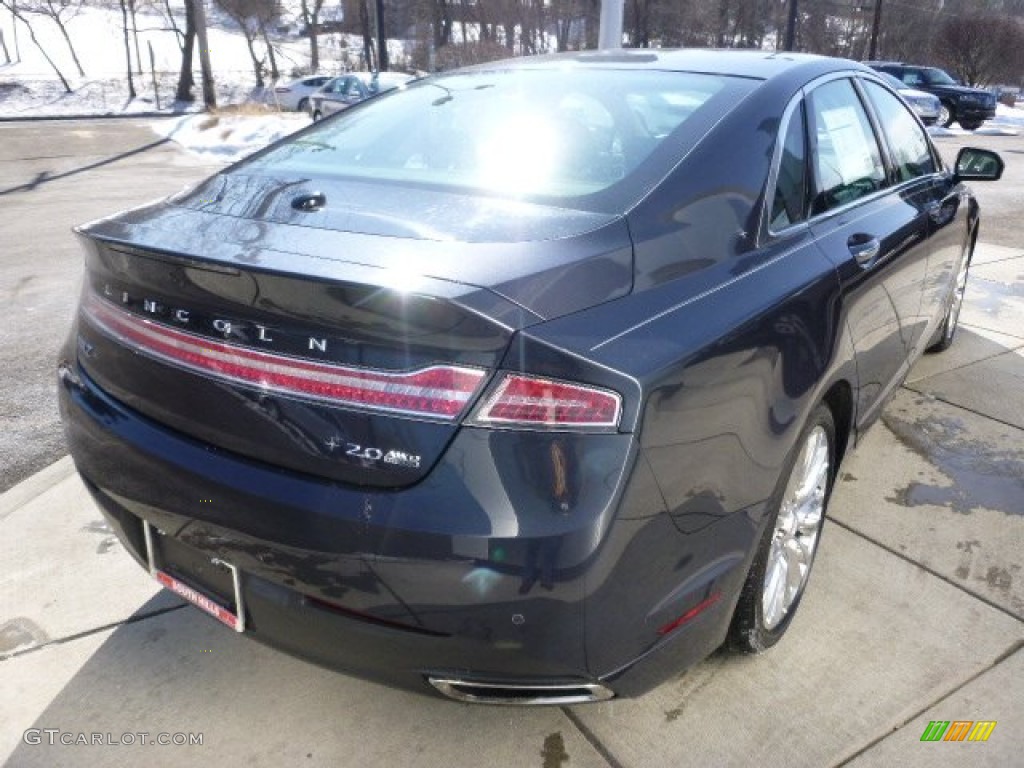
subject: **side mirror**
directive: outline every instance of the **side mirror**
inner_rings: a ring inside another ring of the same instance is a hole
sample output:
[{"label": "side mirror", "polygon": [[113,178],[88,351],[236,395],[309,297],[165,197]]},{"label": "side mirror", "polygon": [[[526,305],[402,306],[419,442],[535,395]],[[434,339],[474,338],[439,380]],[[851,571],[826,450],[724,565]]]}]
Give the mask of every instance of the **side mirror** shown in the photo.
[{"label": "side mirror", "polygon": [[993,181],[1001,178],[1005,166],[1000,156],[993,151],[970,147],[964,147],[959,152],[955,163],[954,175],[957,180],[984,181],[989,180]]}]

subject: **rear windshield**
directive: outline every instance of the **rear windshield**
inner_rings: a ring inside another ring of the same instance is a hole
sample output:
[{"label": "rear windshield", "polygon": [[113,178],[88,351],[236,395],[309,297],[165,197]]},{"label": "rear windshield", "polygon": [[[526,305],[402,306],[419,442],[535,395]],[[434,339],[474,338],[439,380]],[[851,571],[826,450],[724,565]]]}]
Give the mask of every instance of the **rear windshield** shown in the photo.
[{"label": "rear windshield", "polygon": [[755,86],[757,81],[714,75],[656,71],[568,69],[521,69],[471,72],[427,78],[357,106],[294,136],[243,163],[246,172],[344,178],[402,184],[429,185],[602,210],[622,206],[643,196],[706,131]]}]

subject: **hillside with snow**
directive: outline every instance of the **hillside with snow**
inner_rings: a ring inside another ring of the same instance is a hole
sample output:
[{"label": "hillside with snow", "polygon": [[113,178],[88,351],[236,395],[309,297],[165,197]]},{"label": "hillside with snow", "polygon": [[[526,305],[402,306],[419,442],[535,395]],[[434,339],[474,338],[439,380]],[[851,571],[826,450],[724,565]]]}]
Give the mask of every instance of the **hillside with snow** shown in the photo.
[{"label": "hillside with snow", "polygon": [[[127,70],[121,13],[118,6],[83,8],[67,22],[68,33],[86,75],[80,75],[56,24],[50,18],[29,15],[36,38],[72,86],[73,92],[68,95],[21,21],[14,25],[11,13],[0,7],[0,28],[11,62],[6,64],[0,47],[0,117],[88,114],[126,114],[158,111],[176,113],[201,110],[201,92],[198,86],[193,90],[197,104],[173,104],[181,58],[178,38],[166,16],[151,8],[138,10],[137,18],[138,56],[132,39],[131,52],[133,71],[141,59],[142,73],[134,73],[136,99],[128,99]],[[268,91],[256,87],[255,74],[244,36],[231,19],[211,10],[209,20],[209,45],[219,104],[273,101]],[[309,71],[309,39],[298,35],[297,14],[288,11],[270,35],[283,80]],[[339,34],[319,35],[322,74],[333,74],[361,67],[359,37]],[[169,3],[179,30],[185,30],[184,5],[178,0]],[[404,43],[390,40],[389,49],[394,61],[407,59]],[[198,50],[193,61],[196,82],[200,81]],[[257,56],[265,56],[262,41],[257,41]]]}]

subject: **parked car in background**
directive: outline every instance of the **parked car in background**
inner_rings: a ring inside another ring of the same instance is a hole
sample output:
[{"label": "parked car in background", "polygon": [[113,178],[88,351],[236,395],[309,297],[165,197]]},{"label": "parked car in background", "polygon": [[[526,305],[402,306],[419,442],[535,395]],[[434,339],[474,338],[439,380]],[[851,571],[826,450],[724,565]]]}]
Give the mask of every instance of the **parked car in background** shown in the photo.
[{"label": "parked car in background", "polygon": [[[769,649],[790,627],[811,573],[838,467],[925,349],[944,350],[953,340],[981,217],[967,181],[998,179],[1003,163],[995,152],[965,147],[949,169],[912,111],[874,71],[853,62],[789,53],[647,49],[520,58],[432,76],[304,129],[173,197],[79,227],[86,265],[79,310],[58,364],[60,410],[75,465],[119,539],[158,582],[233,629],[325,665],[408,688],[473,702],[567,704],[640,694],[726,644],[746,654]],[[807,627],[834,651],[837,669],[846,657],[833,627]]]},{"label": "parked car in background", "polygon": [[307,111],[309,97],[325,85],[332,78],[329,76],[313,76],[275,86],[271,98],[284,110]]},{"label": "parked car in background", "polygon": [[962,85],[940,68],[906,64],[901,62],[866,62],[874,69],[892,75],[909,87],[931,93],[939,98],[941,107],[938,123],[946,127],[957,121],[965,130],[974,130],[981,126],[985,120],[993,118],[996,113],[996,95],[991,91]]},{"label": "parked car in background", "polygon": [[354,72],[330,80],[318,91],[309,98],[308,110],[314,121],[319,120],[375,95],[396,88],[413,80],[414,76],[393,72]]},{"label": "parked car in background", "polygon": [[908,103],[925,125],[930,126],[936,124],[941,114],[942,107],[939,98],[932,94],[909,86],[897,78],[884,72],[879,72],[880,77],[893,88],[897,90],[900,96]]}]

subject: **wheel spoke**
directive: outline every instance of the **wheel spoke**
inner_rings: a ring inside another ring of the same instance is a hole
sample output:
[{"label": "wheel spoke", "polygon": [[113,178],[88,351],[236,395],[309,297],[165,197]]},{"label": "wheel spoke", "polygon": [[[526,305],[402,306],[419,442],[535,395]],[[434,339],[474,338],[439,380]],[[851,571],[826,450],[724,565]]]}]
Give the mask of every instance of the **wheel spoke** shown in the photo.
[{"label": "wheel spoke", "polygon": [[795,463],[776,517],[774,534],[770,545],[761,599],[764,625],[768,630],[774,629],[786,616],[804,588],[817,545],[819,528],[823,517],[830,467],[829,437],[822,427],[816,427],[806,438]]},{"label": "wheel spoke", "polygon": [[801,584],[809,559],[809,553],[802,547],[797,539],[791,539],[787,544],[785,550],[787,566],[787,602],[791,601],[795,596]]}]

